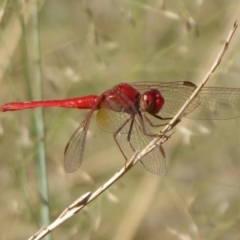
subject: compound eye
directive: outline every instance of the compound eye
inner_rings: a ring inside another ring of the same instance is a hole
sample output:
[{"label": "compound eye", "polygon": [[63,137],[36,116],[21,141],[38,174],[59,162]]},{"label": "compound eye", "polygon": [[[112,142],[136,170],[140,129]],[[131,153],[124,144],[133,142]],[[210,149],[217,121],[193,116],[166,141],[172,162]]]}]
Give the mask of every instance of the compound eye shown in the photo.
[{"label": "compound eye", "polygon": [[151,114],[156,114],[160,111],[163,106],[164,102],[164,100],[162,96],[158,90],[156,89],[152,89],[142,94],[140,101],[140,106],[142,110],[147,112]]},{"label": "compound eye", "polygon": [[150,92],[145,92],[141,97],[140,101],[140,105],[142,110],[147,112],[151,112],[151,111],[154,106],[154,98]]}]

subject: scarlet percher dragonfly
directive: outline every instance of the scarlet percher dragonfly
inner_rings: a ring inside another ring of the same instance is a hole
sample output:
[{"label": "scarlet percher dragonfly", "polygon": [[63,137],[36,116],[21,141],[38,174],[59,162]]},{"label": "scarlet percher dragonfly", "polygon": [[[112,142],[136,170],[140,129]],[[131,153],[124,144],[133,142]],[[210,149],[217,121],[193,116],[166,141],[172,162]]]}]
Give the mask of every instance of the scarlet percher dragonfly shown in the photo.
[{"label": "scarlet percher dragonfly", "polygon": [[[97,122],[100,128],[105,131],[113,134],[115,140],[126,160],[130,158],[136,150],[140,150],[150,142],[155,135],[153,129],[167,124],[189,97],[196,88],[196,85],[190,82],[172,82],[168,83],[150,82],[140,83],[122,83],[115,86],[100,95],[90,95],[76,98],[60,100],[39,101],[25,102],[16,102],[8,103],[0,107],[0,111],[12,111],[40,107],[60,107],[84,109],[90,109],[86,117],[76,130],[70,139],[65,149],[64,165],[66,172],[72,172],[77,170],[80,166],[82,162],[85,143],[90,121],[94,112],[98,110],[97,117]],[[195,119],[230,119],[240,117],[240,89],[236,88],[228,88],[204,87],[184,112],[184,117]],[[140,160],[141,163],[147,171],[158,175],[166,173],[166,163],[160,147],[153,150]]]}]

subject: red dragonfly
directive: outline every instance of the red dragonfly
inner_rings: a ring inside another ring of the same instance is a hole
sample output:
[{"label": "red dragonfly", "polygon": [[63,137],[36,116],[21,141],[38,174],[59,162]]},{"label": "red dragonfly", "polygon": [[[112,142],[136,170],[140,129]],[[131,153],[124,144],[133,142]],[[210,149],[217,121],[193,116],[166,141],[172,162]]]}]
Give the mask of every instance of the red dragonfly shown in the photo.
[{"label": "red dragonfly", "polygon": [[[122,83],[115,86],[100,95],[90,95],[76,98],[60,100],[39,101],[25,102],[14,102],[8,103],[0,107],[0,111],[12,111],[40,107],[60,107],[84,109],[90,109],[85,118],[76,130],[70,139],[65,149],[64,165],[66,172],[71,172],[75,171],[81,166],[86,138],[87,133],[90,121],[94,112],[98,110],[97,117],[97,122],[100,128],[105,131],[113,134],[114,139],[125,158],[127,160],[133,155],[136,150],[140,150],[149,143],[156,134],[154,134],[154,129],[167,124],[189,97],[196,88],[194,83],[186,82],[177,82],[161,83],[157,82],[127,83]],[[184,112],[184,117],[195,119],[230,119],[240,117],[240,88],[228,88],[204,87]],[[147,171],[155,174],[162,175],[166,173],[166,163],[160,147],[153,150],[139,161]]]}]

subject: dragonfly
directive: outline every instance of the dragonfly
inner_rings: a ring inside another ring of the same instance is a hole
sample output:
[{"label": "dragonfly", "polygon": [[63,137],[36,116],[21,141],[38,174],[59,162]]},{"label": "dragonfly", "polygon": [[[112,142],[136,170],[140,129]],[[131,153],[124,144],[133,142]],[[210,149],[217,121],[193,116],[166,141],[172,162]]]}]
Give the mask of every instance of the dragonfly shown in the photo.
[{"label": "dragonfly", "polygon": [[[90,95],[67,99],[58,100],[20,102],[13,102],[2,105],[0,109],[1,112],[20,110],[41,107],[59,107],[83,109],[90,109],[85,118],[74,132],[66,146],[64,154],[64,165],[65,171],[69,173],[75,171],[80,167],[82,163],[87,134],[93,113],[97,111],[96,121],[99,127],[105,132],[112,133],[115,141],[127,162],[133,156],[135,152],[144,148],[156,135],[156,129],[166,125],[175,115],[197,87],[194,83],[185,81],[179,82],[151,82],[121,83],[112,87],[99,95]],[[211,120],[209,119],[220,120],[231,119],[240,117],[240,88],[204,87],[185,110],[183,117],[192,119]],[[158,175],[165,175],[167,168],[165,157],[161,146],[160,145],[143,157],[140,161],[141,165],[149,172]]]}]

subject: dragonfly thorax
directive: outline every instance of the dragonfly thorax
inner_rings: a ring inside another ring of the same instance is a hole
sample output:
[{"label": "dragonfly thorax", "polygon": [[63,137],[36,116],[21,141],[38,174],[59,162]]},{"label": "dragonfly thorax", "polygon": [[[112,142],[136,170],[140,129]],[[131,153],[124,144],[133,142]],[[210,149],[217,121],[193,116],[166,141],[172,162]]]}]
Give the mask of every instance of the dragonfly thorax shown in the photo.
[{"label": "dragonfly thorax", "polygon": [[112,88],[111,90],[104,93],[104,98],[102,102],[101,103],[101,107],[107,108],[113,111],[118,112],[123,112],[128,113],[134,115],[139,113],[139,104],[141,96],[139,92],[127,83],[122,83]]}]

